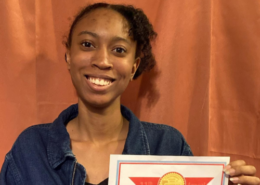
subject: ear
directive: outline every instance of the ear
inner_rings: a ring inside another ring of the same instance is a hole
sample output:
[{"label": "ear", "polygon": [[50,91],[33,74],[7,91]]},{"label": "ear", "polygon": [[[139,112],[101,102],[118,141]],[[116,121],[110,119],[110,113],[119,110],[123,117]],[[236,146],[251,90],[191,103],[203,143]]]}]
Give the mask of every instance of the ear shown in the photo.
[{"label": "ear", "polygon": [[139,58],[138,56],[135,60],[134,64],[133,65],[131,74],[131,78],[132,80],[140,64],[141,60],[140,56]]},{"label": "ear", "polygon": [[68,70],[70,70],[71,66],[71,62],[70,51],[66,51],[65,56],[65,62],[66,60]]}]

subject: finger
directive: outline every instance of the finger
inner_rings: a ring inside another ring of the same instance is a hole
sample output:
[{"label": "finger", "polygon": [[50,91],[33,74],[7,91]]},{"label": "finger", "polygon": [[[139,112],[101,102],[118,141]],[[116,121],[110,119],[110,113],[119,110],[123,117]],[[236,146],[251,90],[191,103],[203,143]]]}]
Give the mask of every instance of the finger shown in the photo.
[{"label": "finger", "polygon": [[245,165],[247,166],[237,166],[229,169],[225,171],[226,174],[232,176],[240,176],[242,175],[251,176],[255,175],[256,171],[256,168],[255,167],[250,165]]},{"label": "finger", "polygon": [[230,162],[229,166],[230,165],[232,167],[238,166],[242,166],[246,165],[246,162],[243,160],[238,160]]},{"label": "finger", "polygon": [[234,183],[235,184],[240,184],[244,185],[242,184],[258,185],[260,184],[260,179],[258,177],[252,176],[239,176],[241,177],[236,177],[230,178],[230,181]]},{"label": "finger", "polygon": [[230,162],[227,166],[224,167],[223,171],[226,172],[230,169],[237,166],[242,166],[246,165],[246,162],[243,160],[238,160]]}]

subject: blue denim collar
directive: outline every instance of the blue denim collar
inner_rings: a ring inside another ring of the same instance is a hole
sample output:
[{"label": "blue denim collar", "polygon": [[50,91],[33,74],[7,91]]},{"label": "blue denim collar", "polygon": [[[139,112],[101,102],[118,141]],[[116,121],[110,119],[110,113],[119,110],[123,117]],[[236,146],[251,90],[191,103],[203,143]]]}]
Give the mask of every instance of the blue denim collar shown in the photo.
[{"label": "blue denim collar", "polygon": [[78,112],[78,108],[77,104],[71,106],[62,112],[59,116],[53,123],[50,128],[49,135],[49,137],[47,149],[47,154],[50,165],[54,168],[58,167],[59,165],[65,161],[67,157],[71,157],[75,158],[70,146],[70,138],[65,126],[71,120],[77,116]]},{"label": "blue denim collar", "polygon": [[[65,126],[67,123],[78,115],[78,105],[76,104],[71,106],[62,112],[59,116],[53,123],[50,128],[49,135],[47,150],[48,160],[53,169],[57,167],[61,164],[68,158],[76,159],[71,149],[70,144],[70,138]],[[144,155],[149,155],[150,153],[149,145],[147,137],[145,132],[143,126],[137,117],[133,114],[131,110],[130,110],[121,104],[121,112],[124,117],[129,121],[129,130],[127,138],[124,147],[123,154]]]}]

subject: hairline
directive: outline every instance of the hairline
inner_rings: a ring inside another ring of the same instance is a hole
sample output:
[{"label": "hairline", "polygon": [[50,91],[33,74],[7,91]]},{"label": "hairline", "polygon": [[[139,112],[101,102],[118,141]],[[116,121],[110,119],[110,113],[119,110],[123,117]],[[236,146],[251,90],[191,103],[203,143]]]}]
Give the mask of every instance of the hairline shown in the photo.
[{"label": "hairline", "polygon": [[[69,41],[69,46],[66,46],[70,48],[71,46],[72,40],[72,36],[76,26],[78,23],[79,22],[87,16],[87,15],[96,10],[103,9],[109,9],[121,15],[128,25],[127,25],[129,29],[130,32],[130,28],[131,29],[129,20],[120,12],[113,8],[113,6],[116,6],[112,4],[108,4],[107,7],[98,7],[89,11],[85,13],[80,17],[78,19],[72,26],[70,32],[69,38],[71,38],[67,41]],[[133,38],[132,37],[133,41],[137,41],[136,42],[138,41],[136,40]],[[130,34],[129,36],[131,37]],[[138,46],[138,43],[137,44]]]}]

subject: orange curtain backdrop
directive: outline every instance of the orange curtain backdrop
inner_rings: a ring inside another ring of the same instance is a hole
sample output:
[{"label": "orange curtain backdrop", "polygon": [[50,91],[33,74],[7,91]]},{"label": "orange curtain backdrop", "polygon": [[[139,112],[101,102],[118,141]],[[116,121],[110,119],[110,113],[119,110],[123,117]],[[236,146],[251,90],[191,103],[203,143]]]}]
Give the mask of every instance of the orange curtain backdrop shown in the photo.
[{"label": "orange curtain backdrop", "polygon": [[[150,19],[159,35],[153,48],[158,62],[155,70],[145,74],[137,80],[131,83],[122,97],[122,103],[129,107],[142,120],[167,124],[173,126],[181,131],[190,145],[195,155],[231,156],[232,160],[243,159],[257,167],[260,174],[260,112],[260,1],[256,0],[173,0],[132,0],[132,4],[143,9]],[[98,1],[50,0],[26,0],[0,0],[0,54],[1,58],[0,77],[0,163],[4,162],[4,156],[10,149],[15,140],[24,129],[31,125],[53,121],[61,111],[70,105],[77,102],[76,94],[71,82],[64,58],[65,47],[61,44],[67,33],[74,15],[82,6]],[[110,0],[106,2],[129,4],[128,0]]]}]

